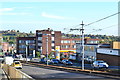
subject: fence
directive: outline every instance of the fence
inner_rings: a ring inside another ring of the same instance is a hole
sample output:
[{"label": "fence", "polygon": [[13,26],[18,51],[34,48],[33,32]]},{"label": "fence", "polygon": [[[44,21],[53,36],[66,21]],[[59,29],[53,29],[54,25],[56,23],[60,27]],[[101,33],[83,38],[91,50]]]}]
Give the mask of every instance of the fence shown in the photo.
[{"label": "fence", "polygon": [[16,68],[13,67],[6,64],[5,63],[2,67],[5,72],[8,76],[10,80],[24,80],[22,79],[29,80],[36,80],[34,79],[21,71],[16,69]]}]

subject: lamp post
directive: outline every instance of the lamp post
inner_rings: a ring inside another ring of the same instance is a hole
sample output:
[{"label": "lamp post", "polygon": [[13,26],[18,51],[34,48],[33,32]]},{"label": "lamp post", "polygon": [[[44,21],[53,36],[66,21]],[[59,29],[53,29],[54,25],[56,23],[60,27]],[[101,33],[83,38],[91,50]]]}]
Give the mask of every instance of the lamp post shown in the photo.
[{"label": "lamp post", "polygon": [[49,35],[52,35],[50,34],[45,34],[47,35],[46,40],[46,46],[47,44],[46,48],[47,50],[46,49],[47,59],[47,66],[48,64],[48,41]]},{"label": "lamp post", "polygon": [[28,50],[28,42],[26,40],[26,61],[27,63],[27,58],[28,52],[27,54]]},{"label": "lamp post", "polygon": [[47,66],[48,64],[48,37],[46,37],[46,41],[47,47],[46,45],[47,51],[46,49],[47,57]]}]

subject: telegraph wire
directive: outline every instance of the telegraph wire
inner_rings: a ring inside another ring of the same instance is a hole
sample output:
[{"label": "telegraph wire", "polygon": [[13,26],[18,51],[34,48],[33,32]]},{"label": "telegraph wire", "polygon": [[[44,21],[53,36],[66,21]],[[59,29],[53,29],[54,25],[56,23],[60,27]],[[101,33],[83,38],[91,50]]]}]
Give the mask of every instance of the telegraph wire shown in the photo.
[{"label": "telegraph wire", "polygon": [[99,29],[95,31],[89,32],[90,33],[101,31],[105,29],[107,29],[115,26],[119,24],[115,24],[115,25],[110,26],[100,29]]},{"label": "telegraph wire", "polygon": [[120,12],[116,12],[118,13],[115,13],[106,17],[103,18],[96,21],[90,23],[84,26],[88,26],[101,21],[111,17],[116,15],[120,13]]},{"label": "telegraph wire", "polygon": [[[84,27],[89,26],[93,24],[101,21],[107,19],[116,15],[120,13],[120,12],[116,12],[118,13],[115,13],[106,17],[102,18],[98,20],[85,25],[84,26]],[[77,29],[78,26],[80,26],[80,24],[78,25],[72,26],[73,29],[73,27]],[[68,34],[72,31],[70,29],[68,32],[65,33]],[[66,29],[68,28],[64,28],[64,30]],[[95,30],[94,32],[96,32]],[[100,30],[99,29],[99,31],[100,31]]]}]

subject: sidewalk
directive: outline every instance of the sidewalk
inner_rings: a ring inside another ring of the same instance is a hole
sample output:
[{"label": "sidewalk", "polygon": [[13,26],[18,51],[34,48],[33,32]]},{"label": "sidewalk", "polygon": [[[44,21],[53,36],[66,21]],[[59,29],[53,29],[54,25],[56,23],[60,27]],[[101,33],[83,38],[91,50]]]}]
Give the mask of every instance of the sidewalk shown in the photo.
[{"label": "sidewalk", "polygon": [[1,68],[0,66],[0,80],[8,80],[7,77],[4,72]]}]

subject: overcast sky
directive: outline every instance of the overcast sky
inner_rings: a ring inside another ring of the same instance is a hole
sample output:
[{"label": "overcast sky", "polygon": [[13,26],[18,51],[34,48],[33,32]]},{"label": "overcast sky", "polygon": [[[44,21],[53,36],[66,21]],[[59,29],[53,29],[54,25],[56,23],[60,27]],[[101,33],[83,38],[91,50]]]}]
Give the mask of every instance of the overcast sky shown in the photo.
[{"label": "overcast sky", "polygon": [[[75,1],[73,2],[68,1],[66,2],[54,2],[54,0],[48,2],[48,0],[45,0],[44,2],[36,0],[29,0],[29,2],[24,0],[18,1],[20,2],[13,0],[1,0],[0,7],[0,28],[1,30],[5,30],[12,29],[19,30],[22,32],[28,32],[32,31],[34,32],[39,29],[44,29],[51,28],[54,30],[59,30],[66,33],[67,32],[68,32],[70,28],[77,28],[82,27],[80,26],[75,27],[78,25],[82,22],[83,19],[85,25],[86,24],[87,24],[95,21],[113,14],[118,12],[118,0],[109,0],[109,2],[104,0],[103,1],[99,0],[97,0],[97,2],[94,1],[96,0],[89,0],[89,3],[88,0],[80,0],[82,1],[74,0]],[[118,15],[112,17],[94,24],[89,26],[85,27],[85,33],[88,34],[94,34],[113,35],[117,35],[118,33]],[[79,32],[75,31],[73,32],[69,32],[72,33],[79,34]],[[11,1],[13,2],[10,2]],[[67,29],[64,29],[65,28]],[[100,30],[102,31],[99,31]]]}]

